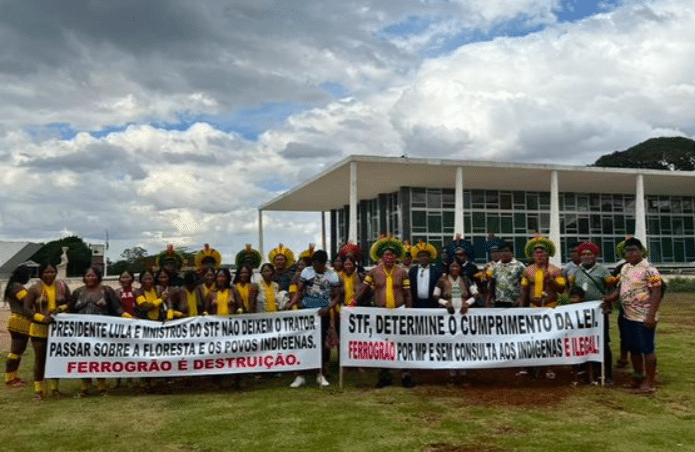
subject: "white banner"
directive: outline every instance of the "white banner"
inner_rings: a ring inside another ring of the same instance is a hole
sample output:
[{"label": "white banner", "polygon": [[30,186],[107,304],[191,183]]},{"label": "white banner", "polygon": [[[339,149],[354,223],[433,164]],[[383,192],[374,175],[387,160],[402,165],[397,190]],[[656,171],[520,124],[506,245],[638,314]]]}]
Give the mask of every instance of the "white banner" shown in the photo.
[{"label": "white banner", "polygon": [[603,317],[599,302],[593,301],[554,308],[472,308],[465,315],[449,313],[443,309],[420,309],[344,308],[341,312],[341,331],[340,358],[342,366],[411,369],[472,369],[529,366],[570,365],[590,361],[603,362]]},{"label": "white banner", "polygon": [[315,309],[264,314],[246,314],[227,317],[215,316],[202,316],[162,322],[89,315],[66,314],[56,315],[50,327],[46,367],[46,378],[130,377],[157,377],[294,371],[321,368],[320,320]]}]

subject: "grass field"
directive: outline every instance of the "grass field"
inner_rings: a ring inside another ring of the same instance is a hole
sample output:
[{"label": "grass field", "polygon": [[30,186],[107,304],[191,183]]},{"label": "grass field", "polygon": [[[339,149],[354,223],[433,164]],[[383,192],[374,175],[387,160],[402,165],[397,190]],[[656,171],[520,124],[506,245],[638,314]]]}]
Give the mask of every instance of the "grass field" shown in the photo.
[{"label": "grass field", "polygon": [[[468,372],[471,387],[448,387],[446,373],[415,374],[419,386],[410,390],[396,386],[375,390],[376,372],[347,371],[345,391],[337,390],[337,369],[333,370],[330,389],[319,389],[313,381],[302,389],[289,389],[292,376],[243,380],[241,389],[221,389],[211,382],[195,380],[196,387],[180,387],[175,394],[134,396],[131,389],[114,389],[109,396],[32,402],[32,386],[19,390],[3,389],[0,403],[3,415],[0,427],[0,451],[152,450],[157,451],[254,451],[258,450],[309,451],[341,450],[350,451],[608,451],[695,450],[695,306],[692,293],[668,294],[662,305],[657,335],[657,354],[659,361],[659,389],[653,396],[635,395],[619,387],[629,378],[629,370],[615,370],[616,389],[589,386],[571,387],[570,369],[560,369],[556,381],[535,381],[514,375],[514,370]],[[21,367],[21,377],[31,381],[32,354],[26,354]],[[77,391],[78,382],[63,380],[60,389],[70,397]],[[614,340],[614,355],[619,344]]]}]

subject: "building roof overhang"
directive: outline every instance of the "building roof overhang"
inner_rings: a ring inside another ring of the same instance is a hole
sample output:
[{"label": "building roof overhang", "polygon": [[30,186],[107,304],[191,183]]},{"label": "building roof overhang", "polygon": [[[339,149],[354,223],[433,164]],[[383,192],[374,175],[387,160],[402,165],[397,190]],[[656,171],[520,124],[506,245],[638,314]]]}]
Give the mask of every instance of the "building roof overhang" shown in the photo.
[{"label": "building roof overhang", "polygon": [[329,211],[349,204],[350,182],[350,164],[354,162],[356,166],[358,200],[375,199],[379,194],[396,192],[404,186],[454,189],[456,182],[457,168],[462,167],[464,189],[481,189],[519,191],[549,191],[552,171],[557,171],[559,192],[634,194],[636,190],[636,179],[639,174],[643,175],[645,195],[683,195],[692,196],[695,191],[695,172],[621,168],[608,168],[546,164],[535,164],[396,157],[384,157],[353,155],[330,167],[312,178],[259,207],[262,211]]}]

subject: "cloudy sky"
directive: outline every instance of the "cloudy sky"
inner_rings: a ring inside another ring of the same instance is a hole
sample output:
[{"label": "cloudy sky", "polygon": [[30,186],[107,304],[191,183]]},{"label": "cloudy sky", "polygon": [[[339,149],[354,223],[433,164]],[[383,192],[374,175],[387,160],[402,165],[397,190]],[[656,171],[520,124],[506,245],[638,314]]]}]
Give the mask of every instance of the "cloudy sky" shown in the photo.
[{"label": "cloudy sky", "polygon": [[[0,0],[0,240],[52,240],[72,233],[92,242],[102,241],[108,229],[113,261],[126,248],[140,245],[155,255],[169,242],[196,252],[206,241],[221,251],[228,262],[247,242],[257,246],[257,207],[350,154],[452,158],[520,162],[588,164],[607,152],[621,150],[654,136],[695,136],[695,6],[691,0],[654,1],[612,0],[491,0],[218,1]],[[265,214],[265,248],[281,240],[299,251],[320,240],[319,214]]]}]

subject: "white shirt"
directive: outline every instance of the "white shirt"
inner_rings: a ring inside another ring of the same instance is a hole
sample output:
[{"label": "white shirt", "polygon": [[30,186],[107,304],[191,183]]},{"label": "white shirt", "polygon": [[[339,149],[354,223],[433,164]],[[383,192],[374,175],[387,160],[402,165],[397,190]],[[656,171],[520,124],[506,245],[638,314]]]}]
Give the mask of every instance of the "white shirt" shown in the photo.
[{"label": "white shirt", "polygon": [[430,276],[430,269],[429,265],[426,267],[418,266],[417,270],[418,274],[418,283],[417,294],[419,299],[426,299],[430,298],[429,288]]}]

